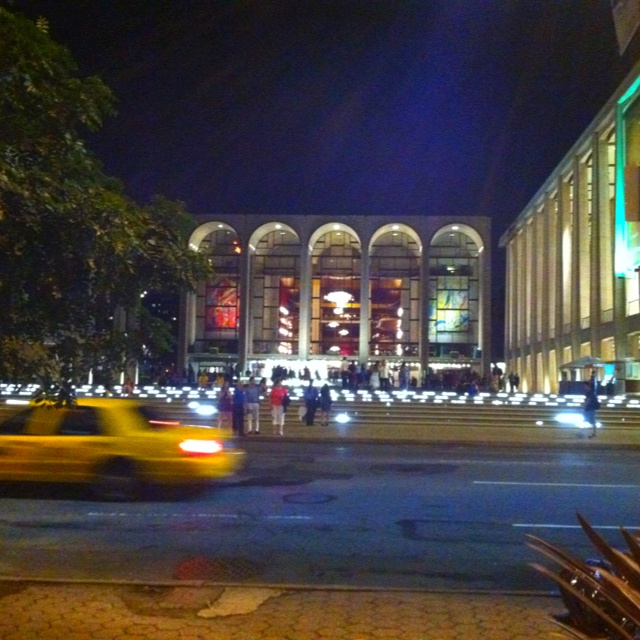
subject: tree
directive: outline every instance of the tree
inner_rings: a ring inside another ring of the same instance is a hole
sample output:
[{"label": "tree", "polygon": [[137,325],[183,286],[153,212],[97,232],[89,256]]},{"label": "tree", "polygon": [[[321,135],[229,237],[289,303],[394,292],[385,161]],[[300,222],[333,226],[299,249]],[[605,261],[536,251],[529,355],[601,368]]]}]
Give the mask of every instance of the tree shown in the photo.
[{"label": "tree", "polygon": [[119,363],[138,356],[147,337],[137,332],[119,332],[113,328],[114,310],[125,307],[134,317],[141,313],[140,293],[153,289],[172,291],[191,288],[210,271],[205,257],[187,248],[188,234],[195,225],[182,204],[157,197],[143,207],[127,196],[122,183],[105,175],[97,158],[88,149],[81,135],[99,129],[104,118],[113,114],[114,96],[98,77],[79,78],[77,67],[68,51],[49,37],[45,20],[31,21],[0,6],[0,310],[0,377],[15,376],[15,352],[22,343],[24,359],[36,352],[41,363],[43,350],[48,354],[49,366],[38,366],[49,375],[57,367],[60,377],[84,375],[97,359],[112,360],[117,352]]}]

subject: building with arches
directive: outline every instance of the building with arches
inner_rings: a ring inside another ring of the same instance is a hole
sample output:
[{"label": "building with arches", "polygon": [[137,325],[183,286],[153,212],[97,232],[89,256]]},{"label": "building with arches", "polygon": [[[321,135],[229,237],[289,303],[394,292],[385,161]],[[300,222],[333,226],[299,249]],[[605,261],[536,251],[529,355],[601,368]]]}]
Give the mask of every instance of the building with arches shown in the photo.
[{"label": "building with arches", "polygon": [[200,220],[190,239],[190,247],[209,255],[215,274],[209,281],[200,283],[195,293],[183,294],[181,302],[178,365],[181,369],[217,369],[232,364],[243,371],[268,374],[273,366],[283,365],[296,371],[306,365],[324,375],[344,359],[362,364],[377,360],[410,363],[414,376],[422,375],[427,366],[470,367],[479,373],[490,371],[490,219],[481,217],[440,217],[412,216],[395,219],[383,216],[253,215],[223,215]]},{"label": "building with arches", "polygon": [[563,386],[579,390],[584,384],[566,385],[589,379],[594,371],[602,382],[609,382],[615,392],[640,391],[640,294],[638,273],[640,269],[640,63],[625,80],[534,196],[500,240],[507,253],[505,355],[508,369],[520,373],[523,391],[558,392]]}]

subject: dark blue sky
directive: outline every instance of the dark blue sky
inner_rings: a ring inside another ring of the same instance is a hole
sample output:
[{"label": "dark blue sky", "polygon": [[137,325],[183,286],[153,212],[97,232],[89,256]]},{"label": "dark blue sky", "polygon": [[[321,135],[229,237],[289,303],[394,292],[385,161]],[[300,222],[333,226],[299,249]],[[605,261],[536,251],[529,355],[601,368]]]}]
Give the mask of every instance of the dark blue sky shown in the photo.
[{"label": "dark blue sky", "polygon": [[132,194],[142,200],[157,192],[185,201],[193,213],[237,212],[366,214],[487,215],[494,217],[496,236],[512,221],[611,94],[631,64],[619,58],[609,0],[324,0],[318,1],[144,0],[15,0],[14,8],[49,17],[52,37],[68,46],[85,73],[98,73],[118,95],[118,113],[91,142],[110,174],[123,178]]},{"label": "dark blue sky", "polygon": [[500,310],[504,292],[504,252],[497,249],[497,241],[615,90],[640,52],[639,36],[620,58],[609,0],[14,0],[12,7],[32,17],[47,16],[54,39],[68,46],[84,74],[99,74],[116,93],[118,113],[90,142],[110,174],[123,179],[130,194],[143,202],[156,193],[184,201],[192,213],[215,215],[219,212],[286,214],[487,215],[494,220],[493,324],[497,345],[503,322]]}]

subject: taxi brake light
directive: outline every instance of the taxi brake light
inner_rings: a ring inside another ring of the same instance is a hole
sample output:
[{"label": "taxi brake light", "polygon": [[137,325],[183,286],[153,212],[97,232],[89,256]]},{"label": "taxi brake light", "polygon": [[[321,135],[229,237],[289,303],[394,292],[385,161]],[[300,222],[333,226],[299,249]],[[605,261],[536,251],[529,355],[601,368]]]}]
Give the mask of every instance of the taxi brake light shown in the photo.
[{"label": "taxi brake light", "polygon": [[221,451],[224,448],[220,442],[213,440],[185,440],[179,444],[179,448],[183,453],[194,454],[214,454]]}]

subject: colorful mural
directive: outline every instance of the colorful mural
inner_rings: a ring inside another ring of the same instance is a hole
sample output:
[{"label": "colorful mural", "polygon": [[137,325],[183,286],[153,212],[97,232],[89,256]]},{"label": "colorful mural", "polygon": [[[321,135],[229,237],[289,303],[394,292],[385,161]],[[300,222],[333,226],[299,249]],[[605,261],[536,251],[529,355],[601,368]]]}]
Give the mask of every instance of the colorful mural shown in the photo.
[{"label": "colorful mural", "polygon": [[214,331],[222,329],[236,329],[238,326],[238,299],[237,278],[232,276],[217,276],[212,280],[210,285],[206,288],[205,309],[205,331]]}]

